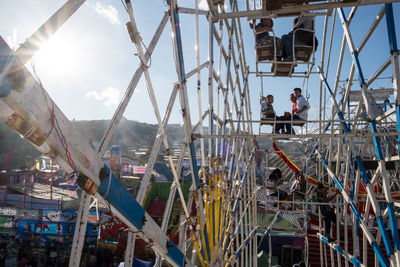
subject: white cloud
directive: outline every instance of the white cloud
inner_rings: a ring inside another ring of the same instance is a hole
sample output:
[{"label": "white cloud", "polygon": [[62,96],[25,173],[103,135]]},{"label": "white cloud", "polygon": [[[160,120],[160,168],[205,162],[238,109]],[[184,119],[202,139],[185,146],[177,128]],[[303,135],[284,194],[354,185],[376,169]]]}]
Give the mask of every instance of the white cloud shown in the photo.
[{"label": "white cloud", "polygon": [[112,24],[119,24],[121,23],[118,17],[118,12],[116,8],[111,5],[104,5],[96,1],[95,8],[96,13],[97,13],[105,18]]},{"label": "white cloud", "polygon": [[114,106],[118,104],[120,99],[120,93],[117,89],[110,86],[109,86],[103,90],[103,91],[99,93],[96,91],[91,91],[86,94],[86,97],[89,98],[93,98],[100,101],[103,101],[103,104],[108,107]]}]

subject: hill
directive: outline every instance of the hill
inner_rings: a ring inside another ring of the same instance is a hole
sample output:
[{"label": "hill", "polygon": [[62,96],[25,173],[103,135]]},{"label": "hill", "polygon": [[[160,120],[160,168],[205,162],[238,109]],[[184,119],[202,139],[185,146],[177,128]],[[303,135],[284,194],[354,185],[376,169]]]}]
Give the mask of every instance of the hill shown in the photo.
[{"label": "hill", "polygon": [[[123,152],[126,153],[131,149],[148,148],[151,146],[155,139],[158,129],[158,125],[150,124],[129,120],[122,118],[113,135],[110,145],[121,145]],[[92,148],[97,148],[108,125],[109,121],[107,120],[99,120],[95,121],[73,121],[74,125],[77,129],[88,141]],[[175,124],[167,125],[166,132],[168,141],[171,147],[179,147],[184,137],[184,132],[182,126]]]},{"label": "hill", "polygon": [[[35,159],[41,154],[31,146],[29,142],[3,123],[0,123],[0,169],[21,169],[32,166]],[[158,129],[158,125],[144,123],[128,120],[123,118],[117,127],[109,145],[120,145],[124,154],[127,154],[130,149],[148,148],[151,147],[157,134]],[[77,130],[86,138],[93,149],[97,149],[103,135],[108,125],[109,120],[94,120],[92,121],[71,121]],[[172,124],[167,126],[166,130],[167,138],[171,148],[180,146],[184,137],[184,128],[177,124]]]},{"label": "hill", "polygon": [[[41,154],[31,146],[30,143],[3,123],[0,123],[0,169],[22,169],[32,167],[35,159]],[[129,150],[144,148],[151,148],[157,134],[158,129],[158,125],[151,124],[133,121],[122,118],[113,135],[110,145],[121,145],[122,151],[124,155],[129,155]],[[77,121],[73,120],[72,123],[76,128],[86,139],[93,149],[97,149],[110,120],[101,120]],[[171,124],[166,127],[167,138],[170,148],[180,148],[185,135],[183,127],[178,124]],[[271,140],[259,140],[260,148],[263,150],[271,147]],[[164,154],[163,145],[160,150],[160,154]],[[200,142],[196,141],[195,144],[198,148]],[[203,130],[207,132],[207,126]]]}]

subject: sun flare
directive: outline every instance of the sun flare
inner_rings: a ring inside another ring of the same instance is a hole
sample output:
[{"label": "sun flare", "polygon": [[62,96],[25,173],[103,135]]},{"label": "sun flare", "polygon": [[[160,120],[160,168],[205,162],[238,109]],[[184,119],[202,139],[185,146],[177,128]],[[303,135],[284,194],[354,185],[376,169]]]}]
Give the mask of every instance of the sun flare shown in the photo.
[{"label": "sun flare", "polygon": [[49,73],[60,75],[67,74],[72,74],[80,69],[82,65],[82,59],[78,47],[77,42],[71,38],[67,38],[61,34],[55,34],[51,39],[44,43],[42,47],[38,53],[34,56],[35,65]]}]

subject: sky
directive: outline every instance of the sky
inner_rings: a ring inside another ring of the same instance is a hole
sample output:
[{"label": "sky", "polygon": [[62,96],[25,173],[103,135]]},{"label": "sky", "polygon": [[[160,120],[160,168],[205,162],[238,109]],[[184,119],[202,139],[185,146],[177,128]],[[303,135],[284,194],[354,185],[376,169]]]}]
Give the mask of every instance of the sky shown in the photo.
[{"label": "sky", "polygon": [[[27,66],[34,69],[48,93],[70,120],[92,120],[111,119],[135,71],[140,63],[135,46],[131,41],[124,25],[130,20],[120,0],[88,0],[82,6],[41,49]],[[0,1],[0,34],[12,48],[16,48],[53,14],[65,1],[44,0],[38,1],[24,0]],[[152,57],[149,70],[161,115],[163,115],[177,77],[172,47],[170,22],[168,22]],[[263,78],[263,95],[273,94],[275,98],[275,109],[279,115],[290,109],[289,95],[294,87],[301,87],[307,96],[312,107],[309,113],[309,119],[317,119],[319,111],[319,101],[320,83],[318,75],[314,74],[307,81],[302,78]],[[168,8],[165,1],[154,1],[132,0],[135,19],[144,44],[148,45],[164,13]],[[360,55],[360,60],[366,77],[371,76],[376,70],[390,55],[385,19],[384,18]],[[157,122],[147,91],[146,85],[142,77],[124,114],[125,118],[153,124]],[[186,73],[196,67],[195,34],[194,15],[180,15]],[[359,44],[382,5],[359,8],[350,28],[356,47]],[[337,15],[333,37],[331,57],[329,64],[328,81],[332,86],[334,82],[343,30]],[[255,71],[254,36],[248,25],[247,18],[242,18],[242,25],[246,61],[251,71]],[[259,119],[259,101],[261,93],[260,79],[250,74],[249,81],[253,119]],[[192,124],[196,123],[199,117],[197,98],[196,75],[187,82]],[[200,64],[208,60],[208,24],[204,16],[200,16]],[[274,20],[276,37],[290,31],[293,18],[278,18]],[[318,16],[316,20],[316,33],[320,43],[316,55],[316,66],[321,63],[322,34],[324,25],[324,17]],[[208,104],[207,87],[207,69],[202,69],[201,74],[202,112],[206,109]],[[182,123],[178,97],[170,119],[170,123]],[[341,79],[347,79],[352,58],[347,48]],[[391,87],[390,79],[374,83],[372,88]],[[182,0],[177,3],[183,7],[194,7],[194,0]],[[394,16],[399,17],[400,3],[394,3]],[[215,44],[214,57],[216,70],[218,66],[218,51]],[[400,20],[395,18],[397,38],[399,36]],[[332,26],[332,15],[328,28],[329,42]],[[226,71],[222,67],[221,76],[224,83]],[[381,76],[389,77],[392,73],[390,69]],[[216,85],[214,82],[215,102],[217,101]],[[205,1],[201,0],[200,8],[204,8]],[[354,89],[359,89],[358,83],[354,83]],[[348,14],[350,9],[346,8],[344,13]]]}]

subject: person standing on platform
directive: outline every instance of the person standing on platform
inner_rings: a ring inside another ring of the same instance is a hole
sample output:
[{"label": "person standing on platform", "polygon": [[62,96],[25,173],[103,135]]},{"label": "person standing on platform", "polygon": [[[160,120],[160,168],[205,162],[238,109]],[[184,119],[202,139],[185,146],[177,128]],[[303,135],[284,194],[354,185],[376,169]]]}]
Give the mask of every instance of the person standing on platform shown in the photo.
[{"label": "person standing on platform", "polygon": [[336,224],[336,214],[335,214],[333,209],[331,208],[329,203],[339,194],[339,191],[336,191],[336,193],[328,197],[329,193],[328,187],[326,187],[321,183],[319,182],[318,184],[316,193],[318,202],[321,203],[319,206],[325,225],[325,236],[327,237],[328,241],[328,242],[332,242],[333,240],[330,234],[331,226],[332,223]]}]

